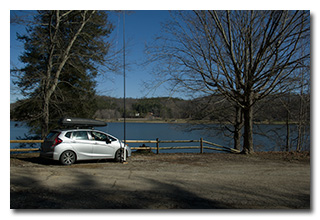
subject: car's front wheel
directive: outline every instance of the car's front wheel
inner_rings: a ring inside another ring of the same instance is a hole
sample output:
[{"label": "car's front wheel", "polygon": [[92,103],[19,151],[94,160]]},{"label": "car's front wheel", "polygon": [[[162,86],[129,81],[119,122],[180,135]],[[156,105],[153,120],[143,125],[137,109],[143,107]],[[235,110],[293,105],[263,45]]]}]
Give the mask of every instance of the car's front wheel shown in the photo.
[{"label": "car's front wheel", "polygon": [[[121,160],[121,149],[118,149],[115,154],[115,158],[113,159],[117,162],[120,162]],[[126,151],[126,155],[128,155],[128,151]]]},{"label": "car's front wheel", "polygon": [[73,164],[76,160],[76,154],[72,151],[66,151],[62,153],[60,157],[60,162],[64,165],[69,165]]}]

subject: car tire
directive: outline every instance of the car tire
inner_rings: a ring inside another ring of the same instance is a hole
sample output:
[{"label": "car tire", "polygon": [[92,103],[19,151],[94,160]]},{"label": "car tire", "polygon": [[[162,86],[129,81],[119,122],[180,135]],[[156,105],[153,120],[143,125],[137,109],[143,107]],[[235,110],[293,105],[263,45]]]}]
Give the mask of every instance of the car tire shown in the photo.
[{"label": "car tire", "polygon": [[66,151],[62,153],[60,157],[60,160],[61,164],[65,165],[69,165],[73,164],[76,160],[76,154],[72,151]]}]

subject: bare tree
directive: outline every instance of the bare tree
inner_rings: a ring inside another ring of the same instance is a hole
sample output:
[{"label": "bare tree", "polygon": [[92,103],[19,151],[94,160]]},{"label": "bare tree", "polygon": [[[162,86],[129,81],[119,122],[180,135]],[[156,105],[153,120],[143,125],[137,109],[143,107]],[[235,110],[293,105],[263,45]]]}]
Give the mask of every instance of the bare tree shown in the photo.
[{"label": "bare tree", "polygon": [[[310,63],[303,60],[302,65],[303,66],[298,73],[298,87],[300,88],[299,95],[299,102],[298,123],[298,131],[297,142],[296,151],[301,151],[303,147],[303,144],[308,142],[307,132],[308,128],[306,127],[310,126],[310,118],[308,117],[310,109]],[[301,52],[301,56],[303,56],[305,52],[303,49]]]},{"label": "bare tree", "polygon": [[172,12],[172,21],[165,26],[161,37],[157,38],[155,44],[149,47],[150,61],[162,62],[157,73],[167,81],[171,81],[173,86],[197,94],[222,94],[235,104],[237,112],[235,121],[241,126],[242,114],[244,123],[243,144],[243,153],[253,153],[253,107],[257,101],[262,99],[270,94],[279,90],[284,90],[290,80],[292,73],[302,67],[301,62],[311,57],[309,52],[301,56],[300,50],[305,47],[310,48],[309,37],[310,16],[308,11],[185,11],[181,12]]},{"label": "bare tree", "polygon": [[[72,11],[69,11],[62,13],[58,10],[52,16],[49,20],[48,26],[50,42],[49,51],[49,55],[47,63],[47,70],[45,78],[43,80],[43,96],[44,101],[43,106],[43,114],[44,114],[43,118],[44,120],[42,130],[43,132],[42,137],[48,132],[49,128],[48,129],[49,121],[49,105],[50,99],[57,86],[61,72],[66,62],[70,56],[70,51],[74,43],[78,37],[84,27],[91,17],[96,11],[90,11],[92,12],[85,11],[81,13],[82,19],[77,29],[73,34],[66,46],[65,50],[63,52],[60,56],[59,63],[54,63],[55,52],[57,45],[57,41],[61,31],[59,27],[65,16],[69,14]],[[53,66],[57,65],[56,70]]]}]

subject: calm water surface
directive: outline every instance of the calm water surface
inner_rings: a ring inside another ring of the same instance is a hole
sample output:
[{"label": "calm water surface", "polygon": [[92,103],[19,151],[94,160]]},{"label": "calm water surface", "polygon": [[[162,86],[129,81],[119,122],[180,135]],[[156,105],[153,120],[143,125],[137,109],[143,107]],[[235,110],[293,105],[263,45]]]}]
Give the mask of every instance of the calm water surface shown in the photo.
[{"label": "calm water surface", "polygon": [[[126,123],[126,140],[155,140],[159,137],[159,140],[199,140],[201,137],[205,140],[228,147],[232,147],[233,143],[231,138],[226,136],[227,134],[227,129],[220,125],[207,125],[205,127],[196,126],[197,130],[190,130],[191,124],[150,123]],[[255,151],[278,151],[284,149],[286,137],[286,129],[284,125],[254,125],[254,147]],[[20,122],[11,121],[10,126],[10,140],[25,139],[29,135],[34,135],[28,133],[29,129],[27,126]],[[108,133],[120,139],[124,139],[124,127],[123,123],[108,123],[107,127],[101,127],[97,129]],[[292,125],[290,128],[291,132],[291,143],[294,149],[295,139],[297,135],[296,126]],[[178,152],[199,152],[199,149],[185,149],[181,150],[160,150],[164,153],[167,152],[171,153]],[[10,148],[27,147],[39,147],[39,144],[22,144],[11,144]],[[310,150],[310,138],[309,131],[308,129],[307,134],[305,150]],[[174,146],[199,146],[199,143],[179,143]],[[161,143],[159,147],[172,146],[172,144],[167,144]],[[142,144],[130,144],[130,146],[139,146]],[[154,148],[155,144],[145,144]],[[213,151],[205,149],[205,152],[216,152],[218,151]]]}]

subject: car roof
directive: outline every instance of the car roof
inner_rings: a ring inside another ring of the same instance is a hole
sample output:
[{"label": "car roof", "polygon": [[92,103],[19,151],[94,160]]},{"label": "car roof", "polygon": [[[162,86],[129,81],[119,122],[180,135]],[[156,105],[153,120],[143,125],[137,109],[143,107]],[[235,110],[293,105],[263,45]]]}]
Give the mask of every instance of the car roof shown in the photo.
[{"label": "car roof", "polygon": [[108,136],[112,137],[116,139],[119,139],[111,134],[107,133],[107,132],[94,129],[82,128],[84,129],[71,128],[71,129],[66,128],[64,129],[55,129],[50,131],[50,133],[54,133],[52,132],[56,133],[65,132],[82,131],[92,131],[101,132],[108,135]]}]

